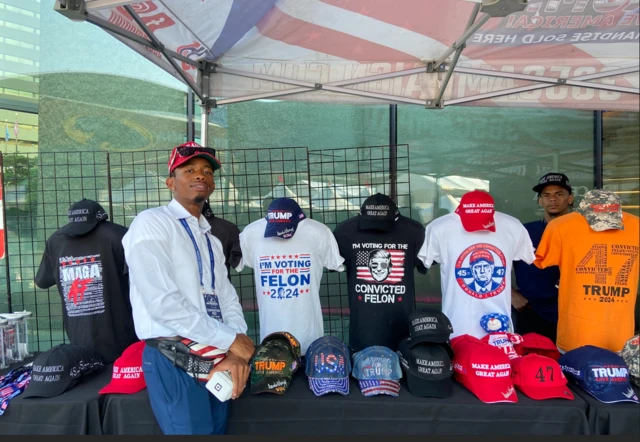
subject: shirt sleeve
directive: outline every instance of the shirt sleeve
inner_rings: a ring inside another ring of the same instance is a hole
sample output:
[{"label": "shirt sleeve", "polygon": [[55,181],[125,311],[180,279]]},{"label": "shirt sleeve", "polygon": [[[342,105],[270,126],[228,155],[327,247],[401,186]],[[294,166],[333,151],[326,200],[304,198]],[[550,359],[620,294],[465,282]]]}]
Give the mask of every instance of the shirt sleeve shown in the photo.
[{"label": "shirt sleeve", "polygon": [[227,261],[231,268],[236,268],[240,265],[242,258],[242,251],[239,238],[240,234],[240,230],[234,225],[230,232]]},{"label": "shirt sleeve", "polygon": [[426,228],[425,235],[425,239],[419,252],[418,253],[418,259],[423,263],[426,268],[428,268],[435,262],[441,262],[441,258],[440,247],[438,239],[431,223]]},{"label": "shirt sleeve", "polygon": [[520,225],[519,231],[519,235],[516,246],[513,256],[513,261],[523,261],[529,264],[533,263],[535,259],[535,250],[531,240],[529,234],[524,226]]},{"label": "shirt sleeve", "polygon": [[323,260],[322,265],[328,269],[340,272],[344,271],[345,267],[343,264],[345,260],[340,254],[338,244],[332,232],[328,227],[324,226],[326,230],[323,239],[322,256]]},{"label": "shirt sleeve", "polygon": [[34,281],[37,287],[44,289],[54,286],[56,284],[55,275],[55,270],[51,264],[50,245],[50,241],[46,241],[45,250],[42,257],[37,273],[34,279]]},{"label": "shirt sleeve", "polygon": [[560,263],[560,259],[562,252],[562,238],[553,220],[547,226],[543,234],[538,247],[535,252],[536,259],[533,264],[542,269],[552,266],[558,266]]},{"label": "shirt sleeve", "polygon": [[[222,349],[228,349],[236,338],[237,330],[210,317],[206,312],[185,301],[175,280],[173,268],[170,257],[171,247],[169,238],[170,233],[162,223],[142,213],[133,221],[128,234],[132,242],[124,241],[125,255],[129,267],[130,285],[136,287],[135,296],[139,296],[149,316],[156,322],[172,330],[178,335],[206,345],[212,345]],[[228,283],[225,273],[223,280]]]},{"label": "shirt sleeve", "polygon": [[418,256],[418,254],[420,251],[422,244],[424,244],[425,234],[425,228],[417,230],[415,239],[414,248],[417,252],[414,258],[415,266],[419,273],[423,275],[427,273],[427,268],[422,261]]},{"label": "shirt sleeve", "polygon": [[240,233],[239,238],[241,253],[241,257],[240,261],[235,268],[238,272],[242,271],[245,265],[250,268],[253,268],[253,258],[251,249],[249,243],[250,243],[249,234],[246,229]]}]

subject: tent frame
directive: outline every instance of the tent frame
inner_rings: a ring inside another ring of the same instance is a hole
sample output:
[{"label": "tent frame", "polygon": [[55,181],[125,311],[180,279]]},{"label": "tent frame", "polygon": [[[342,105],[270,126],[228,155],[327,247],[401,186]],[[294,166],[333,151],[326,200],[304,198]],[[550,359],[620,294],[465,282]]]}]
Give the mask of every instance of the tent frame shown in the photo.
[{"label": "tent frame", "polygon": [[[86,21],[114,34],[161,53],[179,76],[199,98],[202,111],[201,140],[207,140],[209,113],[218,106],[263,99],[275,98],[318,91],[326,91],[351,95],[390,102],[423,106],[428,109],[441,109],[447,106],[500,97],[557,86],[573,86],[599,90],[640,95],[640,89],[595,83],[588,81],[640,72],[640,66],[636,66],[571,78],[558,78],[458,67],[457,63],[468,39],[492,16],[503,16],[518,9],[512,9],[504,13],[505,8],[517,8],[518,1],[508,0],[502,11],[484,7],[480,1],[475,4],[462,35],[435,61],[427,62],[425,67],[416,68],[346,80],[324,83],[314,83],[228,69],[206,60],[193,60],[166,48],[148,28],[130,5],[141,0],[97,0],[87,3],[83,0],[56,0],[54,9],[74,21]],[[435,99],[422,100],[350,89],[346,86],[418,74],[423,73],[446,73]],[[536,84],[443,101],[443,95],[454,72],[466,74],[530,81]],[[222,99],[216,99],[209,96],[210,74],[225,74],[289,85],[297,87],[283,90]],[[131,16],[148,38],[144,38],[124,30],[98,17],[89,15],[93,11],[122,6]],[[189,64],[199,71],[200,84],[196,84],[178,65],[176,60]],[[483,16],[477,20],[479,12],[483,12]],[[451,61],[446,60],[452,56]]]}]

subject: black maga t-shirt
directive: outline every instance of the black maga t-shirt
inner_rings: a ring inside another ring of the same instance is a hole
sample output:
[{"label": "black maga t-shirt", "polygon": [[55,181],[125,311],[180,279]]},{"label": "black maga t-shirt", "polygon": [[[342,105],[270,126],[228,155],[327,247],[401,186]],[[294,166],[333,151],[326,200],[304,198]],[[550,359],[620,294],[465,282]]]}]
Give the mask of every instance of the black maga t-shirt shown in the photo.
[{"label": "black maga t-shirt", "polygon": [[400,340],[409,335],[408,315],[414,308],[415,291],[414,268],[417,267],[420,273],[426,273],[426,269],[417,257],[425,236],[425,229],[420,223],[404,216],[400,216],[391,232],[376,230],[360,230],[358,226],[358,215],[341,223],[334,231],[341,255],[345,260],[350,311],[349,344],[353,351],[358,351],[373,345],[385,346],[395,351]]},{"label": "black maga t-shirt", "polygon": [[86,235],[75,237],[69,236],[58,229],[47,241],[45,249],[35,280],[37,286],[44,289],[57,285],[64,306],[63,313],[64,325],[71,344],[91,348],[98,353],[105,363],[109,363],[118,358],[127,347],[138,340],[135,333],[129,297],[129,286],[123,247],[121,241],[127,231],[126,227],[106,221],[102,221]]}]

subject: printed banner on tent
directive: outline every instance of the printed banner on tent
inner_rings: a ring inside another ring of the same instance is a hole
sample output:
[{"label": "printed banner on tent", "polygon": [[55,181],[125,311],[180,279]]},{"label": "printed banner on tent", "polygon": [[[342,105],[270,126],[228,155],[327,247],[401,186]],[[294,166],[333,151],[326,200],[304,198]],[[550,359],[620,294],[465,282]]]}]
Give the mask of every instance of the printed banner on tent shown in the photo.
[{"label": "printed banner on tent", "polygon": [[[475,3],[462,0],[399,0],[392,2],[373,2],[362,0],[165,0],[140,2],[131,6],[157,38],[169,49],[191,59],[215,61],[219,66],[248,73],[322,84],[423,67],[440,57],[463,33]],[[457,66],[463,68],[562,79],[570,79],[628,88],[626,92],[550,84],[542,88],[501,97],[473,101],[468,104],[491,106],[548,107],[639,111],[639,72],[594,79],[587,76],[638,66],[640,33],[639,0],[530,0],[526,10],[501,18],[490,18],[468,41]],[[369,92],[421,100],[433,99],[437,96],[446,74],[441,72],[436,74],[425,73],[374,81],[346,87]],[[444,95],[444,100],[454,100],[536,84],[530,80],[486,76],[473,72],[453,74]],[[267,80],[215,73],[211,77],[210,96],[225,98],[280,91],[296,87]],[[101,10],[96,13],[113,24],[139,36],[147,37],[123,7]],[[298,100],[357,102],[376,102],[371,99],[333,92],[320,91],[292,95],[282,98]],[[129,42],[132,47],[170,72],[172,68],[157,51]],[[178,65],[197,84],[198,71],[182,60]]]}]

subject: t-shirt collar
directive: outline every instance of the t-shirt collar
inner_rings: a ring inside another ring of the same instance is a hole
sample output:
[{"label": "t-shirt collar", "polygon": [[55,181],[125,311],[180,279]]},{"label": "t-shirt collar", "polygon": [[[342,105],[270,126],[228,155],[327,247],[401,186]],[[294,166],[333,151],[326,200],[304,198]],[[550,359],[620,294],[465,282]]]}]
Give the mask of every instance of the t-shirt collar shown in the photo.
[{"label": "t-shirt collar", "polygon": [[[196,218],[188,212],[177,200],[173,199],[167,206],[171,214],[177,219],[184,219]],[[205,217],[201,213],[197,220],[200,228],[203,232],[210,231],[211,227]]]}]

